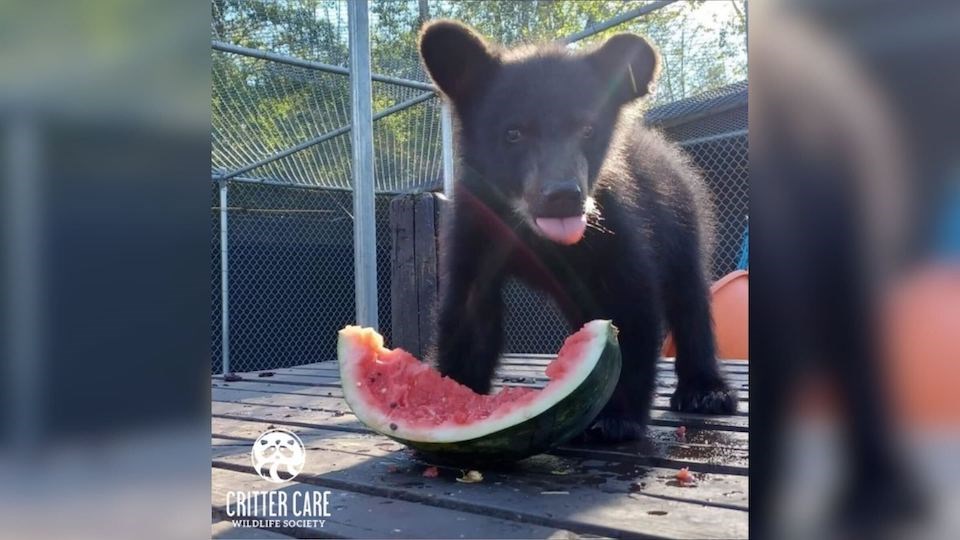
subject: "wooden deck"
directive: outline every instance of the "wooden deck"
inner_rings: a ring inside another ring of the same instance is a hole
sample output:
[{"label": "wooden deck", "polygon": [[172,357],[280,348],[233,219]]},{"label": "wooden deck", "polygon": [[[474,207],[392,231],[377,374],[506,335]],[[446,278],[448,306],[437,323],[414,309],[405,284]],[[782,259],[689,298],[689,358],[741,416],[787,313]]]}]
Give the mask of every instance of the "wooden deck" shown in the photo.
[{"label": "wooden deck", "polygon": [[[213,535],[219,538],[343,537],[354,538],[569,538],[580,536],[663,538],[746,538],[748,533],[748,391],[746,362],[726,361],[723,368],[730,381],[740,392],[740,411],[731,417],[676,414],[666,407],[675,382],[671,361],[660,362],[659,382],[648,441],[614,446],[566,446],[511,466],[482,470],[483,482],[471,484],[458,483],[459,469],[440,467],[437,479],[421,476],[427,466],[403,446],[360,425],[343,400],[335,361],[273,371],[269,377],[260,372],[241,374],[243,381],[226,382],[214,376],[212,396]],[[263,529],[234,528],[224,511],[227,491],[273,491],[331,491],[330,515],[322,526]],[[307,448],[306,468],[291,482],[276,485],[260,479],[251,466],[250,446],[271,425],[297,432]],[[546,356],[506,357],[498,373],[501,382],[514,385],[542,385]],[[676,472],[687,466],[697,479],[693,487],[677,483]],[[675,430],[685,425],[686,436],[680,441]]]}]

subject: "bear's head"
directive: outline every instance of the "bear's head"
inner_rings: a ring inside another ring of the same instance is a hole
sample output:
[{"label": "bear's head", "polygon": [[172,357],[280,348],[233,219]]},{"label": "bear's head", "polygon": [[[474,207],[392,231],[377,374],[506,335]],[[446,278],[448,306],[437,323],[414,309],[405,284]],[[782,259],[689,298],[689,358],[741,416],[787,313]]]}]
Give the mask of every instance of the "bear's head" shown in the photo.
[{"label": "bear's head", "polygon": [[470,28],[456,21],[438,20],[423,26],[418,46],[427,71],[454,108],[460,123],[460,155],[465,171],[460,177],[466,186],[497,200],[495,206],[513,213],[545,237],[562,244],[575,244],[583,235],[587,217],[593,206],[592,192],[624,106],[648,95],[659,70],[659,54],[642,36],[626,33],[618,34],[589,50],[574,52],[559,44],[505,50],[488,42]]}]

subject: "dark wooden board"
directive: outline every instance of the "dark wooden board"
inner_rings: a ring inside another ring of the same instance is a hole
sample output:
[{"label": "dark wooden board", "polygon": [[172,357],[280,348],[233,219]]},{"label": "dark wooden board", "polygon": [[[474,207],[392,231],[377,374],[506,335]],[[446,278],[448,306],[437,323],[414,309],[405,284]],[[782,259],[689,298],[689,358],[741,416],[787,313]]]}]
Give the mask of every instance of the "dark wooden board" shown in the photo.
[{"label": "dark wooden board", "polygon": [[416,194],[415,224],[416,280],[418,284],[417,293],[419,339],[419,347],[416,352],[410,351],[419,358],[423,358],[433,342],[433,332],[439,299],[438,282],[438,260],[437,226],[435,197],[433,193]]},{"label": "dark wooden board", "polygon": [[[540,481],[544,480],[565,483],[575,480],[582,483],[590,479],[585,477],[596,472],[599,479],[609,480],[610,473],[616,473],[616,480],[633,481],[632,473],[640,463],[621,454],[612,453],[606,454],[601,453],[585,457],[560,455],[536,457],[503,469],[519,475],[524,474],[543,477]],[[406,460],[424,467],[431,464],[404,450],[403,446],[389,439],[370,432],[349,432],[318,428],[292,427],[309,449],[352,452],[377,457],[388,457]],[[748,479],[744,476],[725,473],[709,473],[701,476],[711,481],[700,483],[696,492],[666,481],[658,486],[647,481],[649,489],[643,491],[695,502],[704,502],[725,507],[747,509],[746,493],[731,493],[747,489]],[[250,454],[250,446],[263,430],[278,423],[251,418],[243,419],[218,417],[213,417],[212,428],[215,439],[224,443],[216,445],[214,459]],[[674,476],[677,467],[643,466],[643,476]],[[223,432],[229,432],[232,439],[228,441],[217,439]]]},{"label": "dark wooden board", "polygon": [[[339,367],[335,364],[321,364],[314,364],[309,367],[304,366],[299,368],[287,368],[279,370],[271,370],[272,374],[292,377],[317,378],[339,377]],[[543,384],[548,380],[544,373],[544,366],[512,365],[501,365],[497,370],[497,374],[503,376],[532,378]],[[749,374],[729,371],[721,368],[721,373],[731,385],[739,389],[745,389],[749,387]],[[677,380],[672,366],[660,365],[657,371],[658,380],[662,382],[668,382]],[[247,374],[241,374],[246,378],[253,378],[259,376],[259,372],[254,372]]]},{"label": "dark wooden board", "polygon": [[[528,369],[542,372],[543,368],[550,363],[555,356],[519,357],[510,355],[506,355],[500,359],[500,366],[521,369]],[[730,360],[724,360],[720,362],[721,372],[733,374],[749,374],[749,368],[746,362]],[[337,361],[325,361],[286,368],[293,371],[311,371],[336,369]],[[674,371],[674,361],[662,359],[657,364],[659,370]]]},{"label": "dark wooden board", "polygon": [[[561,532],[557,529],[524,524],[455,510],[445,510],[443,519],[424,519],[425,516],[436,516],[438,510],[432,506],[345,490],[330,490],[329,516],[323,525],[287,531],[300,537],[380,538],[546,538]],[[274,484],[260,479],[251,469],[249,473],[214,467],[212,474],[213,485],[212,500],[215,515],[223,515],[228,491],[272,491],[276,490],[308,492],[328,490],[323,486],[307,483]],[[245,531],[232,527],[227,520],[225,531]]]},{"label": "dark wooden board", "polygon": [[[327,395],[334,397],[341,396],[339,378],[332,373],[321,375],[314,375],[275,371],[268,377],[261,377],[246,373],[242,381],[226,382],[219,376],[214,376],[213,388],[242,388],[267,392]],[[675,387],[676,379],[670,375],[659,375],[655,395],[654,409],[666,410],[668,406],[668,399]],[[510,372],[503,374],[494,384],[494,388],[505,386],[522,386],[540,388],[545,384],[546,379],[531,378],[525,381],[526,376]],[[745,383],[739,384],[731,380],[731,385],[738,390],[739,401],[737,415],[746,416],[750,410],[747,400],[747,388]],[[314,388],[314,390],[297,390],[292,387]]]},{"label": "dark wooden board", "polygon": [[416,280],[415,233],[415,203],[411,197],[397,197],[390,201],[390,217],[392,236],[391,300],[392,312],[392,337],[395,347],[401,347],[410,350],[419,350],[419,329],[417,323],[417,311],[416,292],[418,285]]},{"label": "dark wooden board", "polygon": [[[644,535],[679,538],[740,538],[746,536],[746,511],[696,498],[709,490],[718,497],[738,498],[745,487],[743,477],[731,477],[728,482],[711,482],[712,475],[703,475],[697,488],[677,488],[687,499],[654,493],[630,493],[629,485],[642,475],[650,486],[659,481],[668,488],[675,471],[667,469],[658,475],[638,466],[610,471],[601,479],[599,469],[589,471],[587,479],[575,474],[560,477],[549,472],[570,463],[560,458],[546,456],[546,464],[538,473],[535,463],[522,470],[484,470],[484,481],[478,484],[459,484],[454,479],[460,471],[443,468],[439,478],[429,479],[420,476],[425,463],[416,461],[405,449],[389,447],[388,440],[372,434],[367,442],[358,441],[355,435],[334,434],[327,442],[308,434],[304,441],[312,455],[322,453],[322,458],[310,459],[297,481],[357,493],[417,503],[494,518],[584,533],[615,536]],[[214,429],[236,433],[248,428],[251,437],[270,424],[216,418]],[[244,472],[250,470],[248,453],[214,459],[214,467]],[[434,512],[430,519],[442,520],[445,513]],[[390,464],[397,467],[397,472],[390,472]],[[382,448],[373,441],[382,440]]]},{"label": "dark wooden board", "polygon": [[[297,536],[354,537],[560,537],[573,535],[672,538],[739,538],[747,535],[748,409],[747,363],[724,362],[721,369],[739,390],[741,414],[732,416],[703,416],[674,413],[664,409],[676,382],[671,361],[659,362],[658,387],[647,440],[619,445],[565,445],[511,467],[485,470],[482,484],[463,485],[454,481],[457,470],[442,467],[439,479],[420,476],[427,464],[399,444],[373,432],[358,422],[342,398],[336,361],[273,371],[273,376],[260,378],[256,373],[243,373],[244,380],[230,383],[215,379],[212,387],[214,492],[225,493],[228,485],[266,485],[249,467],[249,446],[270,425],[295,430],[309,448],[308,469],[292,483],[299,489],[331,489],[360,510],[347,512],[321,530],[275,531]],[[551,355],[505,356],[497,376],[511,385],[541,386],[547,382],[541,374]],[[675,480],[676,470],[687,466],[698,480],[696,487],[681,487]],[[399,514],[388,519],[382,507],[395,507]],[[215,527],[224,537],[230,526],[221,521]],[[679,441],[675,427],[686,426],[686,437]]]},{"label": "dark wooden board", "polygon": [[[748,466],[748,452],[745,434],[689,427],[683,441],[677,439],[674,428],[651,426],[648,439],[640,442],[609,446],[591,445],[565,445],[556,451],[583,458],[605,458],[649,465],[672,466],[678,468],[686,466],[696,471],[746,475]],[[212,407],[213,418],[226,418],[264,421],[301,428],[318,428],[355,433],[374,433],[356,420],[344,403],[340,407],[320,408],[297,408],[276,404],[261,404],[214,401]]]},{"label": "dark wooden board", "polygon": [[[336,424],[352,423],[357,422],[346,403],[340,398],[332,397],[258,392],[241,389],[213,388],[214,410],[221,404],[235,404],[249,406],[274,407],[275,411],[264,411],[274,417],[302,417],[303,413],[313,411],[343,418]],[[706,446],[729,448],[746,451],[748,436],[744,431],[712,431],[708,429],[694,430],[690,425],[684,444],[698,444],[702,441]],[[676,438],[676,427],[653,424],[648,426],[651,436],[659,441],[670,442]],[[733,441],[727,444],[715,437],[705,437],[696,434],[708,434],[711,433],[723,434],[724,440]]]},{"label": "dark wooden board", "polygon": [[[234,399],[243,399],[252,402],[268,400],[272,396],[282,397],[287,396],[285,404],[291,404],[295,403],[304,396],[316,396],[332,398],[343,398],[343,392],[337,383],[335,387],[330,380],[322,386],[314,384],[303,384],[298,381],[288,382],[270,379],[266,383],[263,379],[233,382],[215,386],[214,399],[221,399],[225,395],[231,395],[229,391],[237,391],[242,393],[234,395]],[[652,405],[654,410],[669,411],[669,391],[662,391],[655,396]],[[749,411],[748,401],[743,400],[738,402],[738,412],[734,415],[741,416],[746,416]],[[314,406],[307,402],[300,401],[301,405],[309,407]],[[513,383],[509,386],[534,386]],[[494,388],[501,388],[498,383]]]},{"label": "dark wooden board", "polygon": [[[293,538],[295,537],[271,531],[255,528],[236,528],[228,521],[217,521],[212,524],[211,531],[211,539],[221,539],[242,540],[249,539],[268,540]],[[224,478],[215,468],[212,475],[215,480],[213,488],[214,497],[217,494],[219,485],[227,486],[231,485],[228,479]],[[225,497],[225,491],[222,491],[222,497]]]}]

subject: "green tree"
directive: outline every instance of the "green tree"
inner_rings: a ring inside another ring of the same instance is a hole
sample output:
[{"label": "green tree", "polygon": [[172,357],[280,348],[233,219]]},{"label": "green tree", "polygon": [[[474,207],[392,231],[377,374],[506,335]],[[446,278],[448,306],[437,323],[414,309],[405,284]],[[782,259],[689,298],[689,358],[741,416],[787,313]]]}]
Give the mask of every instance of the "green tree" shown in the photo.
[{"label": "green tree", "polygon": [[[311,71],[215,51],[213,57],[214,167],[231,170],[350,123],[348,77]],[[427,81],[415,49],[417,33],[425,18],[448,17],[469,23],[490,39],[508,45],[561,38],[648,2],[539,0],[521,1],[380,0],[370,2],[372,66],[376,73]],[[620,31],[632,31],[648,36],[661,50],[664,66],[655,102],[669,102],[746,78],[745,20],[741,0],[706,3],[684,0],[600,33],[573,46],[586,47]],[[346,2],[335,0],[212,0],[212,39],[342,66],[348,66]],[[435,99],[377,121],[374,132],[378,189],[398,189],[412,184],[439,181],[439,108]],[[281,163],[251,171],[251,176],[265,176],[284,181],[349,186],[349,137],[342,136],[288,158]],[[418,95],[420,91],[379,83],[374,83],[374,110],[381,110]]]}]

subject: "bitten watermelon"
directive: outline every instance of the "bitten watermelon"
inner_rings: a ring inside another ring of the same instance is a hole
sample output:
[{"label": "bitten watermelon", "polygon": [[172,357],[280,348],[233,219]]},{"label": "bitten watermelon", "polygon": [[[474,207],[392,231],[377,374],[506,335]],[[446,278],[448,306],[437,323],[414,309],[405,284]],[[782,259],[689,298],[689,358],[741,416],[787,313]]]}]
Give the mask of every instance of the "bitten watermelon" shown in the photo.
[{"label": "bitten watermelon", "polygon": [[616,328],[609,320],[595,320],[569,336],[555,359],[545,368],[549,383],[541,390],[527,387],[506,387],[490,395],[480,395],[451,379],[443,376],[427,363],[421,362],[402,349],[385,349],[383,338],[372,329],[349,326],[339,332],[338,356],[345,399],[357,417],[366,425],[439,461],[450,462],[484,462],[521,459],[544,451],[568,440],[587,428],[612,395],[620,374],[621,360]]}]

